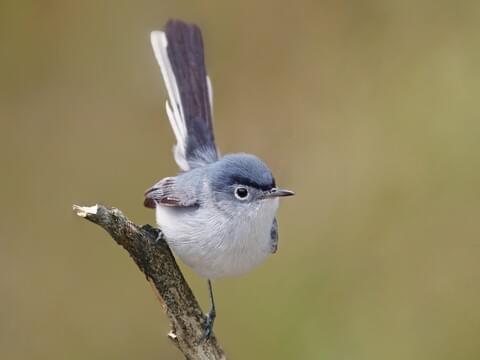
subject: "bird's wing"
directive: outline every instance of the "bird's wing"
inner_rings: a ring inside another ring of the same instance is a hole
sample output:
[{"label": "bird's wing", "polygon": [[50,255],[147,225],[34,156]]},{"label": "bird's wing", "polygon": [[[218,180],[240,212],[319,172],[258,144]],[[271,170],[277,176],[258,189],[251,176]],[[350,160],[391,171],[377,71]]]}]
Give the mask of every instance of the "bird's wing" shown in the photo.
[{"label": "bird's wing", "polygon": [[176,177],[168,177],[161,180],[145,192],[144,206],[148,208],[154,208],[158,205],[174,207],[193,207],[198,206],[198,199],[192,191],[179,190],[176,185]]},{"label": "bird's wing", "polygon": [[214,138],[212,119],[212,106],[213,102],[211,82],[206,73],[202,36],[199,28],[195,25],[187,24],[179,21],[169,20],[166,25],[165,32],[155,31],[151,32],[151,43],[165,83],[169,99],[166,103],[166,111],[177,142],[174,148],[174,157],[180,168],[184,171],[216,161],[219,157]]},{"label": "bird's wing", "polygon": [[278,248],[278,223],[276,218],[274,218],[274,219],[271,230],[271,250],[270,248],[271,253],[276,253],[276,252]]}]

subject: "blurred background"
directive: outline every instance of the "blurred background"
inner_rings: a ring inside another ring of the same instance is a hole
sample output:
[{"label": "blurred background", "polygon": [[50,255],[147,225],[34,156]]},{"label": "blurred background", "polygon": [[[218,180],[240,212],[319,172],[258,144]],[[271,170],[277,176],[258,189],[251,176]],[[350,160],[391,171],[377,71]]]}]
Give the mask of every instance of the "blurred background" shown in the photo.
[{"label": "blurred background", "polygon": [[[170,16],[199,24],[204,32],[208,69],[214,86],[216,139],[223,153],[242,151],[256,153],[271,166],[280,185],[295,190],[298,196],[283,200],[279,215],[280,241],[278,253],[249,275],[215,282],[218,316],[215,333],[232,359],[478,359],[480,355],[480,272],[479,181],[480,127],[478,106],[480,90],[479,1],[249,1],[0,1],[0,159],[1,163],[0,252],[0,359],[182,359],[166,337],[168,321],[145,279],[126,254],[103,230],[72,215],[71,204],[89,205],[99,202],[120,208],[136,223],[154,223],[154,213],[142,206],[143,191],[159,179],[178,172],[170,152],[174,141],[164,110],[166,94],[149,42],[149,31],[162,28]],[[209,306],[205,282],[184,267],[188,279],[205,310]]]}]

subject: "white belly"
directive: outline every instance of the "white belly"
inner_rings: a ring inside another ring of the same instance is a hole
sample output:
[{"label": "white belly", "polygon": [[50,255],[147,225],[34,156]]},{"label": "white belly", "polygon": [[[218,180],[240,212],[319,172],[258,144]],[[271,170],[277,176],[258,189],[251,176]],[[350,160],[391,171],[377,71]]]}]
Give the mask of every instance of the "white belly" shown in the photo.
[{"label": "white belly", "polygon": [[272,247],[271,230],[275,214],[278,207],[278,199],[270,199],[258,202],[257,206],[245,213],[240,212],[234,216],[227,216],[213,207],[194,209],[157,206],[156,211],[157,224],[163,232],[170,247],[177,256],[201,276],[212,279],[225,276],[235,276],[249,271],[263,261],[271,252]]}]

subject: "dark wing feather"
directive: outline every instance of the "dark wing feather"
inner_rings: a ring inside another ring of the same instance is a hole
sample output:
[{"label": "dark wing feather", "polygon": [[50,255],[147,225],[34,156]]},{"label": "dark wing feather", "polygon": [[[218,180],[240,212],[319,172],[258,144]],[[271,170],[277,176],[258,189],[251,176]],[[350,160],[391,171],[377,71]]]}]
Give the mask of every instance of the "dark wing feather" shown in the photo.
[{"label": "dark wing feather", "polygon": [[276,253],[276,252],[278,248],[278,223],[275,217],[274,219],[271,230],[271,253]]},{"label": "dark wing feather", "polygon": [[158,205],[177,207],[193,207],[198,206],[197,198],[191,193],[183,191],[178,191],[174,177],[168,177],[160,181],[145,192],[144,206],[148,208],[154,208]]}]

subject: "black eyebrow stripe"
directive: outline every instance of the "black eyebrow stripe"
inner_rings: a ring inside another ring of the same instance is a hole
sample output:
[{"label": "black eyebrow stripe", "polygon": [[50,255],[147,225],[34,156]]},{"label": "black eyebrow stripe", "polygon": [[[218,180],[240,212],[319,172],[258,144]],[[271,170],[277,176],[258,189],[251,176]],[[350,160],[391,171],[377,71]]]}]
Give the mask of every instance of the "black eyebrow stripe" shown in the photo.
[{"label": "black eyebrow stripe", "polygon": [[238,176],[232,176],[231,181],[232,184],[239,184],[244,185],[261,190],[269,190],[275,187],[275,180],[273,180],[273,182],[269,184],[260,184],[248,178],[241,176],[236,175]]}]

